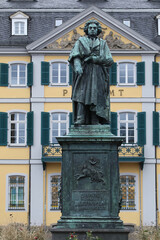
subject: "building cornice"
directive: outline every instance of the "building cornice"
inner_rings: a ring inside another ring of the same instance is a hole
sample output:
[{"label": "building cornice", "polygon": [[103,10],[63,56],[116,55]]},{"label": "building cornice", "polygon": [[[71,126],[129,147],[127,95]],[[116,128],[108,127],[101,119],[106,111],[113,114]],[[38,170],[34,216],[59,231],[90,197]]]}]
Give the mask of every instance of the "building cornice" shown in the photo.
[{"label": "building cornice", "polygon": [[[68,8],[63,9],[65,8],[57,9],[45,9],[47,8],[35,9],[37,8],[31,9],[23,8],[21,9],[17,8],[13,9],[7,8],[2,8],[1,10],[0,8],[0,12],[8,12],[12,13],[13,12],[17,12],[19,10],[23,12],[53,12],[58,13],[62,12],[79,13],[85,10],[84,8],[74,9],[70,8],[66,9]],[[148,12],[147,13],[151,12],[152,13],[157,12],[155,13],[160,12],[160,8],[154,9],[156,8],[142,9],[133,9],[135,8],[130,9],[116,8],[118,9],[113,8],[115,9],[110,8],[106,9],[107,8],[104,8],[100,10],[103,10],[105,12],[118,12],[116,13],[121,12],[128,12],[128,13],[132,12],[143,13],[144,11],[144,13]]]}]

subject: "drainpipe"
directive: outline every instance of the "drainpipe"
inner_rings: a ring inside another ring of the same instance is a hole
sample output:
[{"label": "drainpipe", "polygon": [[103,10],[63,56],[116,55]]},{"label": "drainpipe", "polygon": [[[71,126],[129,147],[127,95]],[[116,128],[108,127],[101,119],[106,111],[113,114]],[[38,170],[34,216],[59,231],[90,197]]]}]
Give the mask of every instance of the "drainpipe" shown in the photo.
[{"label": "drainpipe", "polygon": [[[28,199],[29,197],[28,204],[28,226],[30,230],[31,218],[31,146],[29,146],[29,195]],[[31,101],[32,93],[32,87],[30,87],[30,111],[32,111]],[[31,59],[32,61],[32,57],[31,55]]]},{"label": "drainpipe", "polygon": [[141,192],[141,165],[139,165],[139,189],[140,199],[139,203],[140,201],[140,227],[142,227],[142,208],[141,203],[142,199]]},{"label": "drainpipe", "polygon": [[47,181],[46,177],[47,179],[46,167],[45,165],[45,171],[44,169],[45,173],[45,198],[44,202],[45,200],[44,205],[44,226],[46,226],[46,191],[47,183],[46,179]]},{"label": "drainpipe", "polygon": [[[155,211],[156,217],[156,228],[158,228],[158,198],[157,183],[158,183],[157,176],[157,162],[156,149],[156,145],[155,148],[155,162],[156,160],[155,165],[155,201],[156,213]],[[156,85],[154,88],[154,98],[156,99]],[[154,111],[156,111],[156,100],[155,102],[154,107]],[[154,57],[154,61],[156,61],[156,54]]]}]

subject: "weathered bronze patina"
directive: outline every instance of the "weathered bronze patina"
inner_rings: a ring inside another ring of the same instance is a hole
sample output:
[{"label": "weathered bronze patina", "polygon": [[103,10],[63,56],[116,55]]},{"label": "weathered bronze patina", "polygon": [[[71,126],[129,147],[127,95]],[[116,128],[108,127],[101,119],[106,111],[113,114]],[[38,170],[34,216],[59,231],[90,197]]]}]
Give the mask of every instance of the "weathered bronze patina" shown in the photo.
[{"label": "weathered bronze patina", "polygon": [[95,125],[100,123],[101,124],[105,124],[109,123],[109,85],[108,68],[113,64],[113,60],[111,54],[107,45],[106,41],[97,37],[102,31],[100,24],[95,20],[89,20],[85,25],[84,31],[87,35],[79,38],[76,42],[75,45],[70,54],[69,61],[73,67],[73,82],[72,95],[74,118],[74,124],[77,125],[91,124]]},{"label": "weathered bronze patina", "polygon": [[105,41],[96,37],[101,31],[100,25],[96,20],[91,20],[86,23],[84,30],[88,36],[81,37],[77,40],[69,58],[74,70],[73,89],[72,97],[74,110],[74,127],[72,124],[68,136],[56,137],[62,148],[62,186],[61,197],[62,215],[56,226],[52,230],[52,240],[59,240],[67,239],[69,232],[75,232],[78,236],[78,240],[84,240],[87,231],[91,230],[94,236],[98,236],[103,240],[128,240],[128,235],[129,231],[123,227],[123,222],[119,219],[120,196],[119,173],[118,148],[122,142],[121,138],[113,135],[110,130],[109,117],[110,112],[108,68],[112,65],[113,61],[109,50]]}]

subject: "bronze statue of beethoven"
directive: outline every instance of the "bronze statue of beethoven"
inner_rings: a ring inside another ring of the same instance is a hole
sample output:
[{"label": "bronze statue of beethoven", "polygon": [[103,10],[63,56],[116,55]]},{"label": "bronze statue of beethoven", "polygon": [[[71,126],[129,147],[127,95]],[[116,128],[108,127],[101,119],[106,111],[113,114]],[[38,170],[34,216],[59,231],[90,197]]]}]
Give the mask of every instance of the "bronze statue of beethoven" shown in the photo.
[{"label": "bronze statue of beethoven", "polygon": [[90,20],[85,24],[84,31],[86,34],[86,36],[80,37],[76,42],[70,54],[69,61],[72,65],[73,69],[73,80],[72,99],[73,103],[74,123],[76,125],[87,125],[108,124],[109,122],[110,103],[109,98],[109,76],[108,72],[109,67],[113,64],[113,60],[111,54],[107,45],[106,41],[97,37],[102,31],[100,23],[95,20]]}]

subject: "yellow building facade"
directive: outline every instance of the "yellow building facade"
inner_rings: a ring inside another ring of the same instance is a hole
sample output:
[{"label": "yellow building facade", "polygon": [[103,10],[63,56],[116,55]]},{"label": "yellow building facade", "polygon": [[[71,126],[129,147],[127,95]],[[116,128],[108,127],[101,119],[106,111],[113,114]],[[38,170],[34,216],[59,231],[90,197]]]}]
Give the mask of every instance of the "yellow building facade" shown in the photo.
[{"label": "yellow building facade", "polygon": [[84,35],[83,30],[85,22],[93,18],[101,23],[103,31],[102,37],[106,40],[110,48],[115,63],[110,72],[110,98],[111,120],[111,129],[114,134],[124,137],[124,143],[119,149],[120,175],[122,198],[120,217],[127,224],[131,223],[138,225],[145,224],[149,225],[159,223],[160,186],[158,183],[160,179],[160,154],[159,143],[155,142],[159,128],[153,117],[153,112],[160,113],[159,88],[156,83],[157,75],[153,75],[154,70],[153,63],[160,61],[159,48],[156,44],[152,43],[110,16],[97,8],[92,7],[79,14],[70,20],[43,37],[27,46],[25,53],[5,53],[0,56],[0,97],[0,188],[2,192],[0,210],[0,225],[4,225],[13,221],[39,225],[44,224],[48,226],[57,222],[61,215],[60,208],[60,200],[58,194],[60,187],[62,153],[55,136],[60,136],[68,133],[71,122],[72,103],[71,96],[72,88],[70,84],[71,75],[68,58],[71,49],[78,38]]}]

